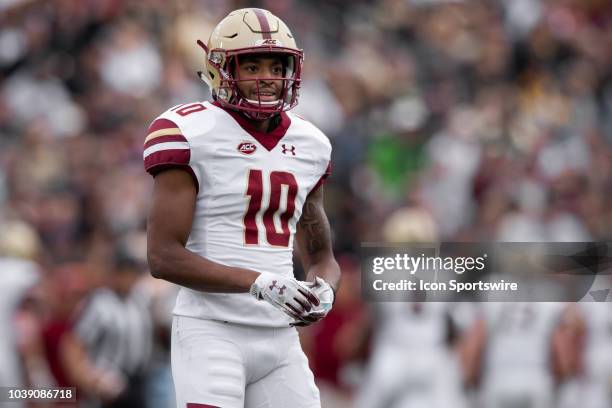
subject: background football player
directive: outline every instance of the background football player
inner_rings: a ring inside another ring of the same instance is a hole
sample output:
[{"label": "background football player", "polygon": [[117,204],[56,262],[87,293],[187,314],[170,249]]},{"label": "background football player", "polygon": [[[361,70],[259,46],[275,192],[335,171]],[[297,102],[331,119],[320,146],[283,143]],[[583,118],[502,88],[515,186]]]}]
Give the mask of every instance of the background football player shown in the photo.
[{"label": "background football player", "polygon": [[[393,301],[372,303],[371,329],[373,333],[372,354],[354,405],[359,408],[405,408],[420,407],[443,408],[451,407],[461,408],[467,406],[462,392],[459,362],[456,350],[460,335],[455,311],[459,309],[455,303],[426,302],[427,296],[425,292],[407,294],[405,298]],[[407,207],[396,212],[382,228],[383,237],[386,242],[432,243],[437,241],[438,233],[435,223],[427,211],[417,207]]]},{"label": "background football player", "polygon": [[[329,226],[323,207],[322,181],[329,175],[331,146],[326,136],[306,120],[286,112],[297,104],[303,55],[286,25],[270,12],[260,9],[242,9],[232,12],[215,27],[206,46],[200,42],[206,53],[206,70],[199,74],[211,88],[214,101],[189,103],[173,107],[151,122],[144,148],[145,168],[155,179],[152,207],[148,222],[148,256],[152,274],[182,286],[175,305],[172,339],[172,366],[178,407],[319,407],[319,394],[305,356],[301,349],[295,325],[307,325],[323,318],[330,311],[341,273],[332,253]],[[298,243],[308,282],[297,281],[293,276],[292,256],[294,240]]]}]

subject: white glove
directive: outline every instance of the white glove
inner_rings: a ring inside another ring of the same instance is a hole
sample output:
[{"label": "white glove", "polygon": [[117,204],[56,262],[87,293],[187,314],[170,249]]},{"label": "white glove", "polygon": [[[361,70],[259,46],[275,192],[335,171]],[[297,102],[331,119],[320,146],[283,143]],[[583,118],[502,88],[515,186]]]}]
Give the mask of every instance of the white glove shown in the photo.
[{"label": "white glove", "polygon": [[314,307],[311,311],[301,315],[292,325],[295,326],[306,326],[310,324],[315,323],[321,320],[331,311],[335,297],[333,290],[329,284],[323,279],[319,277],[316,277],[315,282],[299,282],[306,285],[317,297],[319,301],[319,305]]},{"label": "white glove", "polygon": [[295,320],[300,320],[302,316],[309,312],[315,307],[320,305],[319,299],[306,284],[295,279],[265,272],[259,275],[250,288],[250,294],[259,300],[264,300],[285,313]]}]

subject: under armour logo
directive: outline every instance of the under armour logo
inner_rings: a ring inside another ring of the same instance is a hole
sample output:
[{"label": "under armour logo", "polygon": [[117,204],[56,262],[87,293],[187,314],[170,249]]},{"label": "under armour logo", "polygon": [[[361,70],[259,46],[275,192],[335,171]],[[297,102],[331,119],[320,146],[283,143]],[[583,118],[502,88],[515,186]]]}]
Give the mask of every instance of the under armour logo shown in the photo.
[{"label": "under armour logo", "polygon": [[286,286],[284,285],[281,287],[277,286],[277,282],[275,279],[273,282],[272,280],[272,285],[269,286],[269,289],[272,290],[275,288],[277,288],[279,291],[279,293],[281,296],[286,288]]},{"label": "under armour logo", "polygon": [[289,152],[294,156],[296,155],[296,151],[295,153],[296,147],[292,145],[291,145],[289,149],[285,144],[282,144],[282,152],[283,154],[287,154],[287,152]]}]

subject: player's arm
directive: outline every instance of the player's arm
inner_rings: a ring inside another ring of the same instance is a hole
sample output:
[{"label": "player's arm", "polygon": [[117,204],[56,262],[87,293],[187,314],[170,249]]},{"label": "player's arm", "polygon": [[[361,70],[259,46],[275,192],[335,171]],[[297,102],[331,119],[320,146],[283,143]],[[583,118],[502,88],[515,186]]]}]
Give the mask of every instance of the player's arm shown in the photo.
[{"label": "player's arm", "polygon": [[553,334],[551,347],[552,359],[551,359],[553,371],[557,380],[562,380],[578,374],[581,369],[581,365],[585,331],[584,322],[578,310],[574,305],[570,305],[564,310],[563,315]]},{"label": "player's arm", "polygon": [[233,293],[248,292],[259,273],[249,269],[226,266],[209,260],[194,253],[185,248],[192,225],[197,193],[192,177],[188,172],[180,169],[170,169],[158,173],[155,178],[152,204],[147,223],[148,260],[152,276],[199,291]]},{"label": "player's arm", "polygon": [[297,226],[296,238],[300,256],[306,275],[307,281],[314,282],[316,277],[320,277],[328,283],[336,294],[340,283],[341,273],[339,266],[335,259],[333,254],[329,222],[325,213],[323,198],[323,185],[310,193],[305,202],[302,214]]},{"label": "player's arm", "polygon": [[463,374],[464,382],[466,386],[474,387],[478,385],[481,377],[482,363],[484,356],[485,347],[487,339],[487,327],[484,319],[478,318],[461,338],[458,347],[458,352]]}]

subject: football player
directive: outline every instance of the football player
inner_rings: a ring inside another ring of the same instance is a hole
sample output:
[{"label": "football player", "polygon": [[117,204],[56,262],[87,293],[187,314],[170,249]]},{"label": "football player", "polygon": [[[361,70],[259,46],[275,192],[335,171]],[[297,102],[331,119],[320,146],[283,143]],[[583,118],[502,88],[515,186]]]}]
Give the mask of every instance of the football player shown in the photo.
[{"label": "football player", "polygon": [[[175,305],[172,335],[172,369],[178,408],[212,407],[320,407],[319,394],[294,327],[314,323],[324,318],[331,308],[340,277],[340,270],[332,252],[329,225],[323,207],[323,182],[330,172],[331,145],[327,137],[311,123],[287,111],[297,105],[303,54],[285,23],[267,10],[250,8],[233,11],[214,28],[207,45],[197,41],[206,53],[205,70],[199,75],[210,87],[214,100],[177,105],[156,118],[149,127],[143,153],[145,169],[155,177],[152,207],[148,221],[148,257],[152,275],[182,286]],[[298,282],[293,276],[292,253],[296,240],[307,280]]]}]

